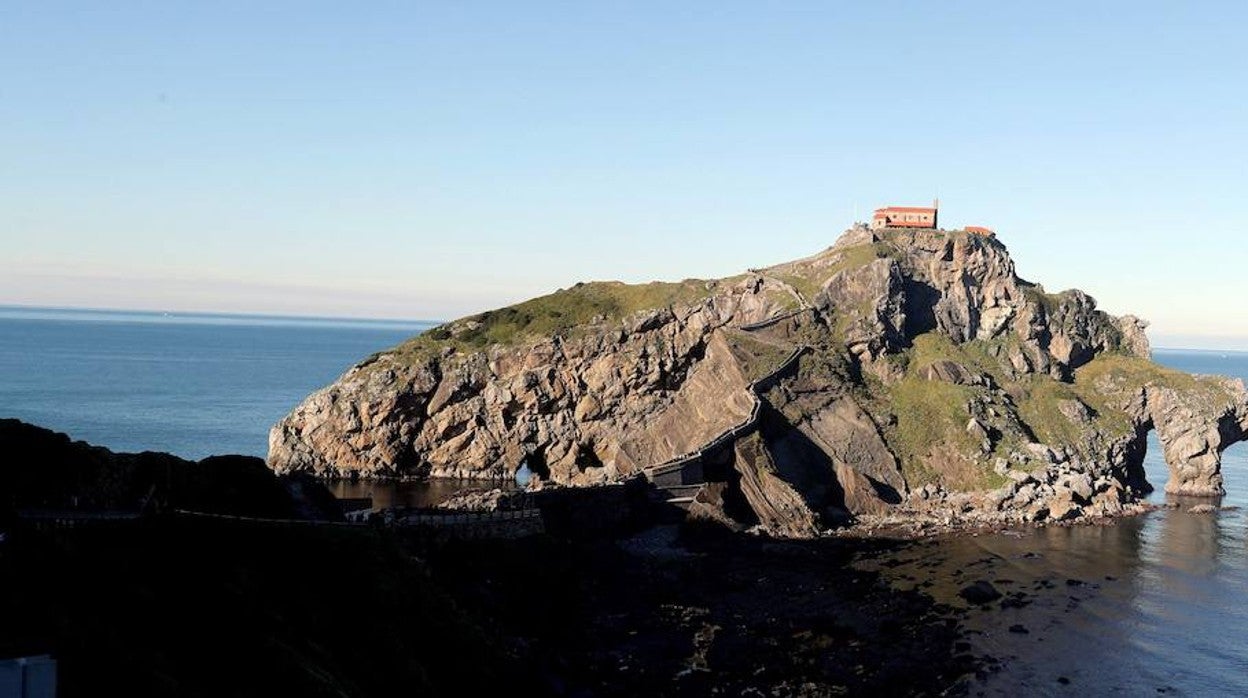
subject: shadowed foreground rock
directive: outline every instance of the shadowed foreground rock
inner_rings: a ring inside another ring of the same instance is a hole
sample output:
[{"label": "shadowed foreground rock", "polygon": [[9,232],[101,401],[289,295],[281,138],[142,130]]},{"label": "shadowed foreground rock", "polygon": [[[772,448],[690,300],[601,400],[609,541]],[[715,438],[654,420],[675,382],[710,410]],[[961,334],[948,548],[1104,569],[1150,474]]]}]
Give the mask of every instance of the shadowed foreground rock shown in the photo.
[{"label": "shadowed foreground rock", "polygon": [[[574,539],[542,534],[518,540],[454,541],[410,529],[327,524],[323,522],[177,514],[175,505],[184,502],[270,515],[293,507],[275,476],[252,459],[218,458],[194,464],[163,454],[116,454],[13,420],[0,422],[0,445],[10,449],[3,502],[20,505],[0,517],[0,657],[52,654],[58,661],[58,696],[449,696],[509,694],[533,696],[943,694],[981,663],[958,647],[963,636],[954,613],[915,591],[894,591],[878,574],[853,568],[860,556],[889,555],[902,544],[875,541],[779,542],[692,525],[637,530],[621,540],[618,526],[594,531],[594,520],[568,520]],[[31,502],[76,506],[74,512],[130,506],[132,492],[151,493],[152,472],[168,476],[155,493],[165,504],[143,516],[120,518],[65,517],[55,526],[29,515]],[[562,489],[548,493],[554,498],[592,498],[614,488]],[[498,497],[462,496],[458,505],[476,507]]]},{"label": "shadowed foreground rock", "polygon": [[213,456],[194,462],[161,452],[115,453],[106,448],[72,440],[66,435],[13,419],[0,419],[0,510],[40,510],[70,514],[102,511],[153,514],[178,509],[217,514],[274,518],[336,519],[342,517],[335,501],[323,484],[305,475],[294,477],[276,477],[259,458],[235,455]]}]

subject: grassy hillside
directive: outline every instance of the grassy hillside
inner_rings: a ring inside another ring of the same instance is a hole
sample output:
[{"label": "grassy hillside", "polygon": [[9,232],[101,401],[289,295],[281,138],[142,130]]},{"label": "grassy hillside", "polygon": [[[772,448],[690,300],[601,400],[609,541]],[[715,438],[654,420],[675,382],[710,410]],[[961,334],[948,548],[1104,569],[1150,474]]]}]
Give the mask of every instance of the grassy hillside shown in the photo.
[{"label": "grassy hillside", "polygon": [[390,353],[413,358],[430,356],[449,346],[462,351],[476,351],[495,344],[514,345],[556,335],[571,334],[594,322],[619,320],[639,311],[692,304],[709,297],[718,284],[733,281],[729,279],[720,282],[689,279],[679,282],[655,282],[644,284],[627,284],[620,282],[587,282],[510,306],[470,316],[435,327],[397,347]]},{"label": "grassy hillside", "polygon": [[865,243],[837,250],[830,250],[806,259],[779,265],[766,270],[771,275],[795,288],[809,300],[813,299],[827,281],[837,274],[848,269],[857,269],[877,259],[889,256],[891,247],[884,243]]}]

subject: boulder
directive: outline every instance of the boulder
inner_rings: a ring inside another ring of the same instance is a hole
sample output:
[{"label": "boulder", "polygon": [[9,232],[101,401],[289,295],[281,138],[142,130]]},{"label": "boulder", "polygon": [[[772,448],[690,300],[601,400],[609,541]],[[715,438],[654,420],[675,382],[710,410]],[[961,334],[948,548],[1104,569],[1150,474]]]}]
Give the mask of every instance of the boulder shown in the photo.
[{"label": "boulder", "polygon": [[1079,504],[1075,501],[1075,497],[1072,491],[1068,489],[1060,489],[1048,501],[1047,505],[1048,511],[1048,518],[1055,521],[1064,521],[1078,518],[1083,512]]},{"label": "boulder", "polygon": [[964,587],[958,592],[959,596],[974,605],[982,605],[990,603],[1002,597],[1002,594],[989,582],[984,580],[980,580]]},{"label": "boulder", "polygon": [[1156,428],[1170,472],[1166,487],[1166,493],[1199,496],[1221,496],[1224,492],[1220,467],[1222,451],[1230,445],[1244,439],[1248,428],[1248,404],[1243,400],[1244,388],[1242,381],[1215,377],[1194,378],[1194,386],[1185,390],[1174,387],[1154,384],[1146,387],[1146,401],[1149,417]]}]

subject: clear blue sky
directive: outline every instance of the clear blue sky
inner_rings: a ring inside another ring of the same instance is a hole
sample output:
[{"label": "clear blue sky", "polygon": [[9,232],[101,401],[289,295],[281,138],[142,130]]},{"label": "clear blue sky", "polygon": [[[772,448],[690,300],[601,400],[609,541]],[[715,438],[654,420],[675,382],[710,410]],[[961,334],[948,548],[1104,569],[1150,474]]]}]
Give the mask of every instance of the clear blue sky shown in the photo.
[{"label": "clear blue sky", "polygon": [[1248,175],[1248,3],[1011,3],[993,2],[415,3],[8,2],[0,14],[0,303],[448,319],[591,279],[646,280],[720,276],[818,251],[877,204],[924,204],[939,195],[944,223],[991,225],[1010,248],[1021,274],[1050,288],[1083,287],[1113,313],[1133,312],[1151,320],[1156,345],[1248,346],[1248,251],[1243,243]]}]

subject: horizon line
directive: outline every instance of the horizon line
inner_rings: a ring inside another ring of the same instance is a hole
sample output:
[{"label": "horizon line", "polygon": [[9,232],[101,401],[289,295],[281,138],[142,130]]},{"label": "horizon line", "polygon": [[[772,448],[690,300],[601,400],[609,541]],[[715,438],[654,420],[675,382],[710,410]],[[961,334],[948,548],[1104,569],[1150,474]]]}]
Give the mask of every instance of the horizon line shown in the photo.
[{"label": "horizon line", "polygon": [[[340,322],[383,323],[433,327],[449,321],[444,319],[399,317],[322,315],[310,313],[279,313],[259,311],[232,311],[176,310],[145,308],[125,308],[88,306],[42,305],[0,302],[0,310],[75,312],[110,314],[136,314],[157,317],[174,315],[217,319],[230,318]],[[1166,343],[1150,346],[1151,350],[1178,351],[1248,353],[1248,336],[1242,337],[1231,335],[1190,335],[1186,337],[1203,337],[1212,341],[1243,340],[1244,348],[1208,347]]]},{"label": "horizon line", "polygon": [[11,310],[82,312],[120,314],[126,313],[157,316],[170,315],[223,318],[288,319],[334,321],[391,323],[402,323],[424,325],[438,325],[448,321],[440,319],[422,319],[403,317],[321,315],[308,313],[279,313],[259,311],[224,311],[135,308],[59,305],[41,305],[0,302],[0,311]]}]

